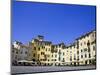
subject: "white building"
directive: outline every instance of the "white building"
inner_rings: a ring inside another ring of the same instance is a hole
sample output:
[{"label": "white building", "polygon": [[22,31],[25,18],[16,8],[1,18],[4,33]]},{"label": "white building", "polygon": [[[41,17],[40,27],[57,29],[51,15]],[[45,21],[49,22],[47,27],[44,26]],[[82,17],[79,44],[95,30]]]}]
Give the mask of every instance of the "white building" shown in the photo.
[{"label": "white building", "polygon": [[19,52],[19,60],[27,60],[28,58],[28,50],[29,50],[27,46],[23,45],[21,45]]},{"label": "white building", "polygon": [[18,61],[23,60],[27,60],[28,58],[28,50],[29,50],[27,46],[23,45],[21,42],[15,41],[12,46],[12,52],[11,50],[12,59],[11,57],[12,63],[16,65]]},{"label": "white building", "polygon": [[79,64],[82,65],[91,64],[94,62],[91,60],[95,59],[93,60],[97,59],[95,58],[96,54],[96,32],[94,31],[90,31],[92,32],[89,32],[83,35],[77,39],[79,47],[78,50],[79,48]]}]

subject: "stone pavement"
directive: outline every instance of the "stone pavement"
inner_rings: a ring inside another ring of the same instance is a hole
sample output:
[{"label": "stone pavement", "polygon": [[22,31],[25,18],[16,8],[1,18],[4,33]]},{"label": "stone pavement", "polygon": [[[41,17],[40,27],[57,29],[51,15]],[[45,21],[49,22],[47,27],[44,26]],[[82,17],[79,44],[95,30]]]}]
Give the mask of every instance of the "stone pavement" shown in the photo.
[{"label": "stone pavement", "polygon": [[43,72],[50,72],[63,71],[68,71],[79,70],[83,70],[96,69],[96,66],[92,66],[94,65],[90,66],[12,66],[11,69],[11,73],[14,74],[18,74],[31,73],[37,73],[40,72],[38,73]]}]

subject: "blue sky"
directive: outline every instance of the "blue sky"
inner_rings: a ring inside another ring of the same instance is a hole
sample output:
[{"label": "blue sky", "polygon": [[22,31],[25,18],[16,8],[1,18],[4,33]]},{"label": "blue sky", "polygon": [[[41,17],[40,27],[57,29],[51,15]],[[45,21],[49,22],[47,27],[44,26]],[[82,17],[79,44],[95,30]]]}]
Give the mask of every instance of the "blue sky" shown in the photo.
[{"label": "blue sky", "polygon": [[22,2],[14,1],[12,5],[12,41],[17,40],[22,42],[23,43],[28,43],[28,41],[30,41],[38,35],[42,35],[46,38],[44,39],[47,40],[54,42],[52,43],[58,43],[63,42],[67,44],[73,42],[75,39],[76,38],[85,33],[94,29],[95,29],[96,23],[95,17],[96,13],[96,7],[94,6],[84,6],[80,5],[62,4],[52,4],[46,3],[28,2]]}]

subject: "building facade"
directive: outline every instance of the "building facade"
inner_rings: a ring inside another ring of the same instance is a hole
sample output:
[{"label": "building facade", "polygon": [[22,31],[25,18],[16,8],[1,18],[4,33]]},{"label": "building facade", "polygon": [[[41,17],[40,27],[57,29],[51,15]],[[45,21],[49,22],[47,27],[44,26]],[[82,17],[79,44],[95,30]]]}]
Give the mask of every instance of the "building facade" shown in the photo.
[{"label": "building facade", "polygon": [[33,39],[31,42],[32,47],[32,51],[33,57],[32,56],[33,61],[38,61],[36,62],[40,65],[51,65],[51,49],[52,43],[49,41],[44,41],[44,37],[39,35],[38,34],[37,38]]},{"label": "building facade", "polygon": [[27,46],[23,45],[21,45],[19,52],[19,60],[27,60],[28,58],[28,50],[29,50]]},{"label": "building facade", "polygon": [[29,49],[28,46],[26,46],[20,42],[16,41],[15,41],[12,46],[12,50],[11,55],[12,53],[12,59],[11,59],[13,64],[16,65],[17,65],[18,62],[24,60],[28,60],[28,53]]},{"label": "building facade", "polygon": [[79,64],[82,65],[91,64],[94,62],[92,61],[96,59],[96,32],[95,31],[91,31],[91,32],[85,34],[78,38],[77,40],[79,44],[79,49],[78,47],[79,51]]},{"label": "building facade", "polygon": [[68,45],[63,44],[65,43],[56,44],[52,44],[52,42],[50,41],[46,41],[44,40],[44,36],[39,35],[35,38],[31,40],[27,46],[26,46],[19,42],[14,42],[13,46],[12,47],[12,61],[15,62],[19,60],[26,60],[30,61],[37,62],[38,65],[55,66],[72,65],[76,66],[77,65],[89,65],[94,64],[95,66],[96,62],[96,31],[94,30],[92,31],[87,33],[81,36],[76,39],[75,40],[74,42]]},{"label": "building facade", "polygon": [[92,31],[90,32],[89,32],[81,36],[75,40],[75,42],[66,47],[67,59],[66,61],[68,65],[86,65],[95,64],[96,62],[96,31]]}]

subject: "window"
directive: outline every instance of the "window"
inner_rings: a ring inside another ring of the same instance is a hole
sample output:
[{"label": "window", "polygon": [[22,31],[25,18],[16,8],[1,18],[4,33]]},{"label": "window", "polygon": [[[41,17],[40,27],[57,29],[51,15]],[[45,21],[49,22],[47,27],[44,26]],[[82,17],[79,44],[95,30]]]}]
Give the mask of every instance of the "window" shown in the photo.
[{"label": "window", "polygon": [[77,54],[79,54],[79,51],[77,51]]},{"label": "window", "polygon": [[17,56],[15,56],[15,59],[17,59]]},{"label": "window", "polygon": [[41,55],[44,55],[44,52],[41,52]]},{"label": "window", "polygon": [[43,47],[42,45],[42,49],[45,49],[44,45]]},{"label": "window", "polygon": [[64,56],[64,51],[63,54]]},{"label": "window", "polygon": [[40,52],[40,47],[38,49]]},{"label": "window", "polygon": [[87,46],[90,46],[90,43],[88,39]]},{"label": "window", "polygon": [[70,56],[70,61],[72,61],[72,56]]},{"label": "window", "polygon": [[33,54],[33,57],[35,57],[35,54]]},{"label": "window", "polygon": [[91,63],[91,60],[89,60],[89,63]]},{"label": "window", "polygon": [[45,45],[43,48],[45,49]]},{"label": "window", "polygon": [[83,55],[81,55],[81,58],[83,58]]},{"label": "window", "polygon": [[61,53],[60,48],[59,50],[59,56]]},{"label": "window", "polygon": [[31,59],[34,61],[35,61],[35,59]]},{"label": "window", "polygon": [[47,52],[47,47],[46,50]]},{"label": "window", "polygon": [[14,50],[11,51],[14,53]]},{"label": "window", "polygon": [[54,56],[57,57],[57,55]]},{"label": "window", "polygon": [[61,60],[60,56],[59,58],[59,62]]},{"label": "window", "polygon": [[63,63],[65,61],[63,57]]},{"label": "window", "polygon": [[72,58],[70,58],[70,61],[72,61]]},{"label": "window", "polygon": [[87,58],[87,55],[85,53],[85,58]]},{"label": "window", "polygon": [[43,45],[42,48],[43,50]]},{"label": "window", "polygon": [[89,54],[89,58],[91,58],[90,52]]},{"label": "window", "polygon": [[93,50],[96,50],[95,47],[96,46],[93,46]]},{"label": "window", "polygon": [[34,50],[36,50],[36,47],[34,47]]},{"label": "window", "polygon": [[25,51],[25,54],[27,54],[27,51]]},{"label": "window", "polygon": [[41,51],[41,56],[43,54]]},{"label": "window", "polygon": [[79,56],[78,55],[77,60],[79,60]]},{"label": "window", "polygon": [[87,51],[87,48],[85,48],[84,51]]},{"label": "window", "polygon": [[90,52],[90,46],[88,49],[88,52]]},{"label": "window", "polygon": [[76,55],[74,53],[74,60],[76,60]]},{"label": "window", "polygon": [[22,54],[22,50],[20,53]]},{"label": "window", "polygon": [[82,42],[80,45],[82,46]]},{"label": "window", "polygon": [[61,45],[58,46],[61,47]]},{"label": "window", "polygon": [[16,54],[18,54],[18,51],[16,51]]},{"label": "window", "polygon": [[82,53],[82,48],[81,51]]},{"label": "window", "polygon": [[52,56],[53,58],[53,55]]}]

